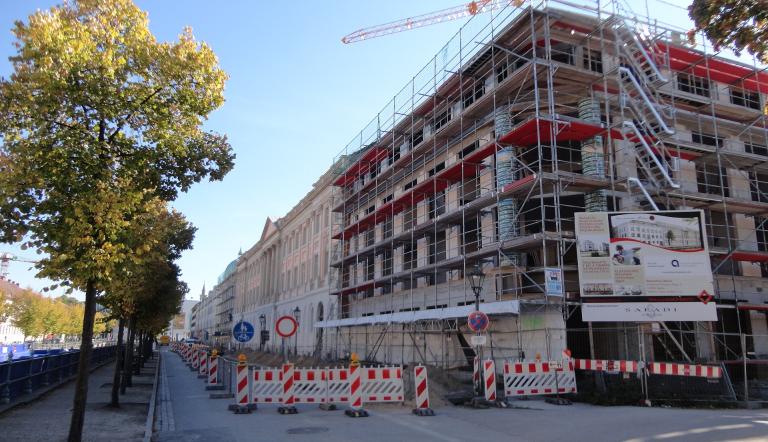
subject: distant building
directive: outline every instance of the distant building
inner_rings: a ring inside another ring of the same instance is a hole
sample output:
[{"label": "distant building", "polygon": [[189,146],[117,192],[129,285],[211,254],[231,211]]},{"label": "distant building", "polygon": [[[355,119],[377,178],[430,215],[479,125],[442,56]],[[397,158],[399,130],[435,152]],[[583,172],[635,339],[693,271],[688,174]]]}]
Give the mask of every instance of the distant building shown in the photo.
[{"label": "distant building", "polygon": [[192,309],[199,301],[195,300],[184,300],[179,313],[175,315],[169,324],[167,335],[170,336],[171,340],[180,340],[191,337]]},{"label": "distant building", "polygon": [[[21,329],[12,325],[11,318],[6,318],[4,321],[0,322],[0,343],[4,344],[19,343],[23,342],[25,337]],[[0,277],[0,292],[5,294],[6,298],[5,302],[10,304],[10,296],[22,290],[17,283]]]}]

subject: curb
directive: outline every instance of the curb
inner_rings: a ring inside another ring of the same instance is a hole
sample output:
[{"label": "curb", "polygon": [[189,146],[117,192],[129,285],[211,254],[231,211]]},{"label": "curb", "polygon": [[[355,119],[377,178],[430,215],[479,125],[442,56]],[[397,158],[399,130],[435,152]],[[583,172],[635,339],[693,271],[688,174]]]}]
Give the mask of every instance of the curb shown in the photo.
[{"label": "curb", "polygon": [[161,352],[158,351],[154,353],[157,355],[158,361],[155,371],[152,394],[150,398],[143,441],[146,442],[150,442],[153,434],[155,418],[155,413],[159,379],[160,367],[163,362],[162,359]]}]

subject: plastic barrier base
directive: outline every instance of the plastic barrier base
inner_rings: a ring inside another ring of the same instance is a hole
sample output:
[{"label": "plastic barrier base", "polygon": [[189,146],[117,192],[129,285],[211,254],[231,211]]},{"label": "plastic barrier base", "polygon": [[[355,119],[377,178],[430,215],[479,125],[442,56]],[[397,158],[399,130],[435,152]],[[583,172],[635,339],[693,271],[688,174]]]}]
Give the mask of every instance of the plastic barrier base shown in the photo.
[{"label": "plastic barrier base", "polygon": [[219,390],[224,390],[226,386],[222,385],[208,385],[204,388],[208,391]]},{"label": "plastic barrier base", "polygon": [[209,377],[205,374],[201,374],[203,375],[198,375],[197,378],[200,379],[206,379]]},{"label": "plastic barrier base", "polygon": [[244,405],[235,404],[231,404],[228,406],[228,410],[234,412],[234,414],[250,414],[252,410],[252,408],[248,406]]},{"label": "plastic barrier base", "polygon": [[418,416],[435,416],[434,410],[430,408],[418,408],[412,410],[413,414],[417,415]]},{"label": "plastic barrier base", "polygon": [[569,399],[557,397],[555,398],[548,397],[545,400],[547,403],[557,405],[572,405],[572,403]]},{"label": "plastic barrier base", "polygon": [[363,409],[349,409],[345,410],[345,415],[349,417],[369,417],[369,415],[367,411]]},{"label": "plastic barrier base", "polygon": [[326,411],[333,411],[337,410],[337,408],[335,404],[331,403],[321,403],[319,406],[320,409]]},{"label": "plastic barrier base", "polygon": [[279,407],[278,408],[278,412],[281,414],[298,414],[298,411],[295,406],[281,406]]}]

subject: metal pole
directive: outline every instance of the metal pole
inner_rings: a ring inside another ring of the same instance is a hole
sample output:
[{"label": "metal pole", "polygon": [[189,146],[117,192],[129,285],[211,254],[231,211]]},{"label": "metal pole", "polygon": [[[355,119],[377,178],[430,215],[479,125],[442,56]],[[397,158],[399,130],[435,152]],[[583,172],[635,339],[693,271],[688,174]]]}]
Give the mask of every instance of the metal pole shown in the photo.
[{"label": "metal pole", "polygon": [[742,333],[740,334],[741,341],[742,353],[743,371],[743,375],[744,381],[743,379],[744,396],[745,404],[749,402],[748,384],[747,371],[747,363],[746,340],[746,334]]}]

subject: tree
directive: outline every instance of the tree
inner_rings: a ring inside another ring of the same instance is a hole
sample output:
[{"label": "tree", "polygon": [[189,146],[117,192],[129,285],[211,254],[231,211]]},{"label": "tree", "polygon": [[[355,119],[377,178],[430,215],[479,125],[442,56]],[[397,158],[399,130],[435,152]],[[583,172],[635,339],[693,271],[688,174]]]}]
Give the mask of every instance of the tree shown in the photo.
[{"label": "tree", "polygon": [[196,41],[188,28],[172,43],[159,43],[149,31],[147,15],[128,0],[76,0],[30,15],[26,23],[18,21],[13,28],[18,53],[10,58],[13,70],[10,78],[0,80],[0,216],[0,242],[20,241],[45,253],[37,265],[38,275],[85,292],[81,350],[69,437],[70,442],[81,440],[97,297],[126,262],[135,258],[140,251],[126,245],[126,232],[136,216],[148,212],[147,203],[157,196],[168,201],[204,178],[219,180],[232,168],[234,157],[225,136],[201,130],[202,121],[223,103],[223,90],[226,77],[210,47]]},{"label": "tree", "polygon": [[30,290],[24,290],[15,294],[12,298],[10,312],[12,325],[22,330],[24,334],[24,340],[26,341],[27,337],[38,337],[45,331],[45,327],[43,323],[43,318],[45,314],[45,305],[42,296]]},{"label": "tree", "polygon": [[763,63],[768,63],[768,5],[765,0],[693,0],[688,9],[690,18],[694,21],[695,29],[689,33],[689,40],[695,40],[695,31],[702,31],[707,38],[711,41],[717,51],[722,47],[730,47],[738,54],[745,50],[756,57]]}]

